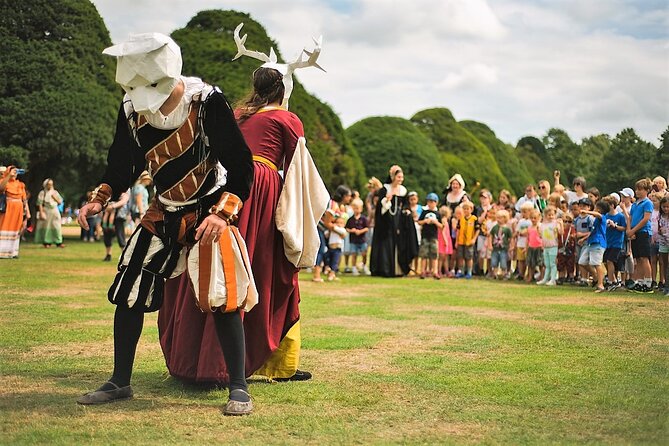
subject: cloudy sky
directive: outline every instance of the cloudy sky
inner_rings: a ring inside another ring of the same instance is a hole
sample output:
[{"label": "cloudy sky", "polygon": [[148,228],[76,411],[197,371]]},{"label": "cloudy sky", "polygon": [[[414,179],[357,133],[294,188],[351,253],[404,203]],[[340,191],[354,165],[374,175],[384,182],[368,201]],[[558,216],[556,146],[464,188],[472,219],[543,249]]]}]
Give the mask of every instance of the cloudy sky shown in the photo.
[{"label": "cloudy sky", "polygon": [[624,128],[633,127],[645,139],[655,144],[669,124],[669,2],[663,0],[219,0],[93,0],[109,29],[114,43],[124,40],[129,33],[155,31],[167,33],[184,26],[199,11],[209,9],[232,9],[247,12],[265,27],[285,57],[294,58],[305,45],[309,47],[312,36],[323,35],[323,50],[319,61],[328,74],[312,69],[300,70],[298,77],[308,90],[334,107],[346,127],[367,116],[389,115],[408,118],[421,109],[447,106],[458,120],[471,119],[487,123],[502,140],[513,144],[524,135],[542,136],[551,127],[562,127],[576,140],[599,133],[614,135]]}]

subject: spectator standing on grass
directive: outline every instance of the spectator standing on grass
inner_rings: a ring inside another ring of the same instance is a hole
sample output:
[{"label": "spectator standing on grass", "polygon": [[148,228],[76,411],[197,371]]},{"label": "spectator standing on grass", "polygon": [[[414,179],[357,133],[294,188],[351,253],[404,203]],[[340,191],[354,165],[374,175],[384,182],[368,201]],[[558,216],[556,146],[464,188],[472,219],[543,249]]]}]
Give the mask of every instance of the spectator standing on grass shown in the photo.
[{"label": "spectator standing on grass", "polygon": [[556,286],[557,282],[558,271],[557,270],[557,259],[559,235],[562,230],[561,221],[556,218],[557,209],[552,206],[547,206],[543,212],[544,218],[540,226],[540,234],[542,242],[544,273],[543,278],[536,283],[539,285]]},{"label": "spectator standing on grass", "polygon": [[312,281],[317,282],[323,282],[321,275],[324,266],[325,256],[327,251],[328,241],[327,232],[333,229],[335,216],[340,213],[341,205],[346,205],[351,201],[352,193],[349,187],[345,185],[339,185],[336,189],[334,194],[331,199],[325,212],[319,222],[317,228],[320,240],[320,246],[313,269],[313,276]]},{"label": "spectator standing on grass", "polygon": [[50,248],[53,243],[60,248],[64,247],[62,233],[61,218],[61,214],[57,207],[63,202],[63,198],[54,187],[53,179],[48,178],[43,181],[43,189],[39,192],[36,203],[37,211],[37,222],[35,232],[35,243],[40,243],[46,248]]},{"label": "spectator standing on grass", "polygon": [[131,189],[130,207],[131,217],[133,222],[138,225],[148,209],[149,203],[149,192],[148,188],[152,185],[152,179],[148,171],[144,171]]},{"label": "spectator standing on grass", "polygon": [[579,176],[579,177],[574,178],[573,183],[572,181],[573,190],[566,190],[565,193],[568,203],[578,202],[585,198],[588,198],[588,195],[585,191],[586,185],[586,181],[584,177]]},{"label": "spectator standing on grass", "polygon": [[573,223],[573,217],[571,213],[567,212],[563,216],[562,220],[563,224],[562,234],[560,234],[559,241],[558,253],[556,262],[559,276],[558,283],[573,283],[574,279],[575,261],[575,231]]},{"label": "spectator standing on grass", "polygon": [[507,206],[508,206],[512,204],[512,197],[511,193],[507,190],[505,189],[501,189],[498,195],[498,198],[496,202],[496,206],[498,210],[503,210],[507,208]]},{"label": "spectator standing on grass", "polygon": [[530,218],[531,224],[527,230],[526,266],[527,271],[525,275],[525,281],[530,284],[535,278],[537,270],[541,268],[543,264],[542,259],[542,241],[540,232],[541,212],[537,209],[532,209],[530,212]]},{"label": "spectator standing on grass", "polygon": [[[417,236],[418,245],[420,246],[422,234],[422,228],[418,221],[424,207],[419,202],[419,197],[417,191],[412,191],[407,194],[407,197]],[[420,258],[417,256],[411,261],[411,269],[408,275],[413,276],[421,272]]]},{"label": "spectator standing on grass", "polygon": [[583,209],[581,213],[593,217],[590,234],[584,243],[579,260],[579,264],[588,272],[592,275],[596,285],[595,293],[599,293],[605,291],[603,282],[606,271],[603,263],[604,257],[604,253],[607,247],[606,240],[606,228],[607,230],[606,216],[610,210],[609,204],[605,201],[600,200],[596,203],[594,211],[592,210]]},{"label": "spectator standing on grass", "polygon": [[[368,218],[362,213],[363,205],[362,200],[358,198],[353,201],[351,206],[354,214],[346,221],[346,228],[350,242],[352,263],[352,274],[355,276],[362,274],[368,275],[372,274],[367,266],[367,251],[368,247],[367,240],[367,234],[369,230],[369,225]],[[360,256],[360,261],[358,264],[358,256]]]},{"label": "spectator standing on grass", "polygon": [[110,201],[103,213],[103,239],[105,247],[105,256],[103,261],[108,262],[112,260],[112,243],[115,236],[121,251],[126,245],[125,226],[129,216],[129,211],[128,206],[130,199],[131,188],[122,193],[117,201]]},{"label": "spectator standing on grass", "polygon": [[641,293],[653,293],[650,261],[651,253],[651,247],[650,240],[651,234],[651,227],[650,220],[653,209],[653,205],[648,196],[652,188],[652,183],[650,179],[645,178],[636,182],[635,187],[635,193],[637,201],[633,203],[629,212],[626,216],[628,220],[628,228],[626,232],[631,241],[632,254],[635,262],[634,275],[635,284],[631,291]]},{"label": "spectator standing on grass", "polygon": [[604,253],[604,261],[606,266],[608,281],[607,291],[613,291],[621,286],[618,280],[618,274],[623,268],[622,262],[624,262],[624,258],[622,254],[627,226],[627,222],[624,214],[616,209],[616,202],[615,197],[608,196],[603,199],[609,204],[610,209],[606,217],[606,249]]},{"label": "spectator standing on grass", "polygon": [[[476,243],[476,250],[477,274],[485,275],[485,268],[486,260],[490,259],[487,240],[488,231],[495,223],[495,217],[490,218],[489,213],[493,210],[492,195],[490,191],[486,189],[482,189],[479,193],[479,200],[480,204],[475,207],[474,213],[479,221],[480,229],[481,229]],[[490,269],[489,261],[488,263],[488,269]]]},{"label": "spectator standing on grass", "polygon": [[496,222],[488,232],[487,243],[489,249],[491,253],[490,262],[490,276],[496,279],[508,278],[508,272],[507,268],[508,264],[508,256],[511,242],[513,235],[511,228],[508,226],[509,214],[506,210],[500,210],[495,212],[495,216]]},{"label": "spectator standing on grass", "polygon": [[[458,206],[452,213],[450,220],[451,239],[453,250],[450,263],[451,265],[451,276],[458,276],[456,275],[462,271],[459,269],[460,262],[460,258],[458,254],[457,242],[459,231],[460,220],[463,215],[463,211],[461,206]],[[449,206],[449,210],[451,209]]]},{"label": "spectator standing on grass", "polygon": [[452,243],[450,226],[451,214],[450,208],[443,204],[439,209],[440,216],[443,227],[438,232],[439,260],[438,273],[447,275],[448,277],[452,277],[450,269],[450,262],[453,251],[453,243]]},{"label": "spectator standing on grass", "polygon": [[578,201],[578,213],[574,219],[574,225],[576,229],[576,250],[575,255],[577,267],[577,274],[580,279],[579,284],[583,286],[587,286],[588,272],[582,265],[580,261],[583,248],[586,244],[587,240],[590,235],[594,222],[594,218],[583,211],[592,211],[593,207],[591,201],[587,197]]},{"label": "spectator standing on grass", "polygon": [[438,269],[439,254],[438,237],[438,233],[443,227],[437,205],[439,198],[436,193],[429,193],[426,198],[426,205],[423,209],[418,219],[418,223],[422,228],[422,237],[418,256],[421,260],[422,264],[421,278],[425,278],[431,273],[435,279],[440,279],[441,275]]},{"label": "spectator standing on grass", "polygon": [[651,215],[651,256],[650,260],[651,266],[651,276],[652,280],[651,287],[656,289],[659,285],[656,281],[659,272],[661,268],[659,268],[659,244],[658,231],[659,209],[659,199],[654,191],[649,194],[649,198],[653,204],[654,209]]},{"label": "spectator standing on grass", "polygon": [[463,214],[459,221],[458,229],[457,246],[459,266],[459,270],[465,272],[459,272],[455,277],[462,278],[471,279],[473,266],[475,244],[480,230],[479,224],[475,215],[473,215],[473,203],[466,201],[460,205],[462,209]]},{"label": "spectator standing on grass", "polygon": [[660,202],[660,209],[658,223],[659,253],[661,273],[664,275],[660,276],[664,286],[664,294],[669,297],[669,213],[669,194],[663,197]]},{"label": "spectator standing on grass", "polygon": [[514,227],[514,242],[516,254],[516,273],[519,280],[523,280],[525,278],[528,234],[528,230],[532,223],[530,217],[534,206],[530,203],[526,203],[521,206],[520,217]]},{"label": "spectator standing on grass", "polygon": [[328,276],[327,277],[328,281],[338,280],[337,275],[342,254],[342,250],[344,245],[344,241],[347,235],[346,227],[346,220],[343,215],[339,214],[335,216],[333,227],[329,230],[328,245],[328,250],[325,257],[325,264]]}]

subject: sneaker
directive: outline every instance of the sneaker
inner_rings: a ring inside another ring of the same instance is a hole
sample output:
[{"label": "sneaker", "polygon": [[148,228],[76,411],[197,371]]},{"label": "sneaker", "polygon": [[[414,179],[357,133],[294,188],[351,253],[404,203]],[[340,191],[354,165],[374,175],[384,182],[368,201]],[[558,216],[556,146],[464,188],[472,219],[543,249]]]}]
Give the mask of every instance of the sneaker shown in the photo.
[{"label": "sneaker", "polygon": [[371,272],[369,268],[366,265],[364,268],[364,274],[367,276],[371,276]]},{"label": "sneaker", "polygon": [[274,378],[273,380],[278,382],[299,381],[304,381],[309,380],[312,378],[312,374],[310,372],[306,371],[302,371],[298,369],[294,375],[288,378]]},{"label": "sneaker", "polygon": [[457,278],[461,278],[465,277],[463,273],[460,271],[458,271],[455,275],[454,277]]},{"label": "sneaker", "polygon": [[565,279],[563,278],[558,278],[556,282],[557,285],[562,285],[565,281]]},{"label": "sneaker", "polygon": [[620,286],[620,284],[618,283],[613,283],[606,287],[606,291],[611,292],[612,292],[619,288]]},{"label": "sneaker", "polygon": [[544,279],[537,281],[536,284],[539,285],[543,285],[547,284],[548,281],[545,279]]},{"label": "sneaker", "polygon": [[464,277],[466,278],[464,279],[470,279],[472,278],[472,274],[471,273],[467,273]]},{"label": "sneaker", "polygon": [[625,282],[625,286],[628,290],[632,290],[635,287],[636,283],[634,280],[628,279]]},{"label": "sneaker", "polygon": [[557,284],[555,280],[548,280],[550,281],[546,282],[546,286],[556,286]]},{"label": "sneaker", "polygon": [[598,286],[594,291],[596,293],[601,293],[608,290],[606,289],[608,288],[603,287],[599,288]]},{"label": "sneaker", "polygon": [[657,288],[658,286],[657,282],[654,279],[651,283],[651,286],[649,287],[653,288]]},{"label": "sneaker", "polygon": [[352,267],[351,274],[354,276],[359,276],[360,274],[360,273],[357,267]]},{"label": "sneaker", "polygon": [[103,261],[107,262],[111,261],[111,255],[109,254],[107,254],[103,260]]},{"label": "sneaker", "polygon": [[345,267],[343,272],[346,273],[350,273],[352,272],[352,268],[348,266]]},{"label": "sneaker", "polygon": [[647,294],[653,293],[653,289],[647,285],[639,284],[640,283],[636,284],[632,290],[632,291],[636,293]]}]

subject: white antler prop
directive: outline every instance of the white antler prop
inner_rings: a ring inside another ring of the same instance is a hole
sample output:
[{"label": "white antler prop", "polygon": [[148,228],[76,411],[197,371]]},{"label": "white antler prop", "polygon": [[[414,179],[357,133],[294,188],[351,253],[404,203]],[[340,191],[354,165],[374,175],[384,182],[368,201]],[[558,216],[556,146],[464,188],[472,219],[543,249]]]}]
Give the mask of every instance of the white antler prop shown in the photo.
[{"label": "white antler prop", "polygon": [[[256,51],[246,50],[245,43],[248,34],[246,34],[240,38],[240,31],[244,23],[240,23],[234,31],[234,38],[238,51],[233,60],[245,55],[265,62],[262,67],[277,69],[283,76],[283,82],[285,91],[282,106],[288,109],[288,101],[293,89],[292,73],[297,69],[309,67],[315,67],[325,72],[325,70],[316,62],[320,55],[322,43],[322,35],[317,39],[313,39],[315,46],[312,52],[303,49],[295,61],[285,64],[281,64],[277,63],[277,56],[272,47],[269,56],[263,53]],[[302,59],[304,54],[308,56],[306,60]]]}]

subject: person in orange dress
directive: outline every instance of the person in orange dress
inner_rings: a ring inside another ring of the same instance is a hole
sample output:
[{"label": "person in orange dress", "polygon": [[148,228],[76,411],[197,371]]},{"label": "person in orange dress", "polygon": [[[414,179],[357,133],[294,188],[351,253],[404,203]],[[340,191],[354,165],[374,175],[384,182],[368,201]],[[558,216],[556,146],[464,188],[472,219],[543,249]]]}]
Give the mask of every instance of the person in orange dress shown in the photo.
[{"label": "person in orange dress", "polygon": [[4,194],[6,198],[6,204],[5,211],[0,213],[0,258],[18,258],[21,231],[23,226],[24,216],[30,220],[30,214],[27,205],[27,198],[25,184],[17,178],[18,174],[18,169],[14,166],[9,166],[0,177],[0,194]]}]

